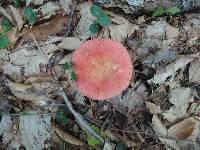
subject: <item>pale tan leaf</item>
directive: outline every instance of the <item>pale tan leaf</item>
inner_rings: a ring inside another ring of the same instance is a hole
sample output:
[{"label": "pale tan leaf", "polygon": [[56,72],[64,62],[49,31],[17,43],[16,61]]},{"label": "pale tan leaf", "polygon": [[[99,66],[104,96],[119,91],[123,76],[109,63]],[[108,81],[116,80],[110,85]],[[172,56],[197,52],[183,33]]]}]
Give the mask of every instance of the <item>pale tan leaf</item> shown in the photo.
[{"label": "pale tan leaf", "polygon": [[11,5],[9,5],[11,12],[17,24],[17,27],[18,25],[20,29],[20,25],[21,27],[24,23],[21,13],[19,10],[20,9],[17,9]]},{"label": "pale tan leaf", "polygon": [[197,121],[198,120],[194,119],[194,117],[190,117],[172,126],[168,129],[168,136],[179,140],[187,139],[191,134],[192,136],[192,133],[194,129],[195,125]]},{"label": "pale tan leaf", "polygon": [[71,144],[76,145],[85,145],[85,143],[78,138],[60,129],[56,126],[54,125],[52,125],[53,129],[58,135],[58,136],[64,140],[65,141]]},{"label": "pale tan leaf", "polygon": [[73,37],[66,37],[58,46],[62,49],[70,50],[74,50],[78,48],[79,48],[82,43],[79,38]]}]

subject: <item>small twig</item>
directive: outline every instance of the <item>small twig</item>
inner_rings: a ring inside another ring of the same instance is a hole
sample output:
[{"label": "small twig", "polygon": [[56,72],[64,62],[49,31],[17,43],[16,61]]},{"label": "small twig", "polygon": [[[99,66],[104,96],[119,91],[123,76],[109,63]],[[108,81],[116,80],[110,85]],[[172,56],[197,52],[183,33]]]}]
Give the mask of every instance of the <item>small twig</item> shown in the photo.
[{"label": "small twig", "polygon": [[[141,142],[141,143],[145,142],[145,140],[139,132],[136,133],[136,134],[138,138]],[[134,130],[139,130],[134,124],[133,126]]]},{"label": "small twig", "polygon": [[[100,141],[102,142],[100,143],[104,143],[104,141],[102,137],[96,133],[94,131],[90,126],[88,122],[85,120],[84,119],[79,113],[74,110],[72,105],[70,101],[69,101],[67,96],[65,92],[63,87],[61,85],[55,73],[54,76],[52,76],[57,83],[57,84],[59,88],[59,92],[62,97],[63,97],[66,104],[68,108],[74,116],[77,122],[83,130],[87,132],[90,136]],[[34,35],[31,34],[32,37],[34,41],[35,42],[38,49],[43,56],[48,62],[48,59],[43,51],[39,46],[39,45],[34,36]]]},{"label": "small twig", "polygon": [[68,16],[69,20],[68,18],[67,30],[64,36],[66,37],[69,36],[70,32],[71,34],[71,29],[74,16],[76,8],[76,2],[72,2],[75,4],[71,5],[71,10],[69,14],[69,18]]}]

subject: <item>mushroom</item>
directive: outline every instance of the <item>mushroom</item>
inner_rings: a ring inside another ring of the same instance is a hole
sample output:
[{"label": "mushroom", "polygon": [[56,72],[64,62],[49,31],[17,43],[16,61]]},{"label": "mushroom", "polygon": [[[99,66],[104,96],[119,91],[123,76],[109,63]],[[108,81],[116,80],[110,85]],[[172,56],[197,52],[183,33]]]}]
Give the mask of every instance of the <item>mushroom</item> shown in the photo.
[{"label": "mushroom", "polygon": [[127,50],[123,46],[123,45],[110,39],[94,39],[85,42],[73,53],[72,59],[77,76],[76,84],[78,89],[83,95],[95,100],[103,100],[108,99],[115,96],[120,95],[121,92],[127,88],[130,83],[131,77],[132,79],[133,69],[132,62]]}]

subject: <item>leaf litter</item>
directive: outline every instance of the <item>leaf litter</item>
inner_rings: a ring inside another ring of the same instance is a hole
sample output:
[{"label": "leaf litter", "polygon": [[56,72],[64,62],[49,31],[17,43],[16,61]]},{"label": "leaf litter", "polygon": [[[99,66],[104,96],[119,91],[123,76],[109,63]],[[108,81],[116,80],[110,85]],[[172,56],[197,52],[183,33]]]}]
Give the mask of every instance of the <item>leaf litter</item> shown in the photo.
[{"label": "leaf litter", "polygon": [[[200,109],[199,102],[199,29],[199,14],[188,14],[176,16],[174,15],[180,11],[177,6],[172,7],[167,11],[171,11],[173,16],[166,16],[150,18],[145,15],[134,18],[125,13],[132,11],[134,7],[140,7],[147,3],[143,1],[127,1],[125,5],[117,5],[122,11],[115,10],[111,7],[117,2],[112,1],[111,5],[98,5],[107,16],[105,22],[92,15],[91,10],[92,2],[80,2],[74,3],[72,0],[48,1],[29,0],[19,8],[5,4],[0,8],[0,13],[11,22],[12,29],[4,36],[10,40],[9,47],[0,50],[0,75],[2,85],[10,91],[6,93],[0,89],[1,95],[7,100],[1,100],[1,110],[10,115],[1,115],[0,130],[2,144],[11,149],[14,148],[18,149],[23,146],[27,149],[39,150],[40,149],[54,147],[55,142],[62,146],[62,140],[67,142],[68,149],[75,149],[79,148],[92,149],[90,148],[101,149],[99,144],[93,145],[87,144],[87,134],[80,127],[88,127],[85,123],[81,124],[80,116],[89,121],[89,126],[95,125],[107,134],[105,135],[106,143],[103,145],[104,149],[114,149],[119,147],[137,149],[137,148],[148,149],[199,149],[199,114]],[[64,70],[63,64],[72,64],[71,58],[74,50],[80,47],[83,42],[94,37],[101,38],[110,38],[123,44],[129,51],[134,63],[135,73],[135,77],[127,89],[118,96],[106,101],[93,101],[77,92],[76,83],[71,79],[71,70]],[[59,80],[67,94],[76,112],[71,111],[75,116],[67,114],[65,116],[69,121],[64,125],[55,121],[55,113],[64,105],[62,97],[59,92],[59,87],[51,76],[56,74]],[[37,17],[31,15],[26,17],[22,10],[28,7],[37,13]],[[100,22],[96,33],[95,34],[90,31],[90,26],[96,21]],[[51,138],[54,129],[61,139],[54,142]],[[74,15],[71,15],[72,7],[76,5]],[[95,140],[100,143],[97,139],[92,139],[91,142]],[[49,113],[51,115],[39,115]],[[0,28],[2,32],[2,24]],[[65,36],[69,29],[69,33]]]}]

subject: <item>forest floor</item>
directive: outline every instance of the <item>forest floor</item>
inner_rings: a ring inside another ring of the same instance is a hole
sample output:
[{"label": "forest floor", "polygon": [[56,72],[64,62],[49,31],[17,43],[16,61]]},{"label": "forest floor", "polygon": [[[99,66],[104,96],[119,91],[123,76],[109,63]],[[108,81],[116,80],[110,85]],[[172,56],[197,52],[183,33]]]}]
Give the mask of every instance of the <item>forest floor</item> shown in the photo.
[{"label": "forest floor", "polygon": [[[186,13],[177,5],[167,8],[157,7],[153,12],[136,15],[124,9],[132,5],[131,0],[124,5],[114,6],[101,3],[93,3],[93,1],[52,0],[18,0],[8,1],[0,0],[1,5],[0,10],[0,111],[0,150],[16,149],[25,150],[40,150],[44,149],[59,150],[88,150],[92,149],[117,150],[163,150],[167,149],[184,150],[200,150],[200,144],[200,38],[200,13]],[[76,74],[73,69],[69,69],[69,64],[72,64],[72,55],[84,42],[94,38],[104,39],[109,38],[122,44],[128,51],[131,58],[134,70],[130,85],[118,96],[105,100],[93,100],[79,93],[76,86]],[[101,20],[94,14],[100,12],[105,17]],[[96,140],[92,133],[97,134]]]}]

